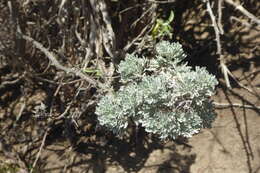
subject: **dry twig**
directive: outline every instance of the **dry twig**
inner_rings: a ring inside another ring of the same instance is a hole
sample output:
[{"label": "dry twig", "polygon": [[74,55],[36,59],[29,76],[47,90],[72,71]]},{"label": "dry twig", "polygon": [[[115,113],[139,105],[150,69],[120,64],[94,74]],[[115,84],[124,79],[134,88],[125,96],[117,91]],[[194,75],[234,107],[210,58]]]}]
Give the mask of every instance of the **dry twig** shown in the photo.
[{"label": "dry twig", "polygon": [[238,81],[234,75],[227,69],[228,74],[236,81],[238,85],[246,90],[252,94],[255,94],[252,89],[249,88],[244,85]]},{"label": "dry twig", "polygon": [[46,56],[52,63],[55,67],[66,72],[67,73],[72,73],[87,81],[88,82],[93,85],[101,88],[105,88],[105,86],[101,83],[92,79],[91,78],[87,76],[79,70],[66,67],[59,63],[57,59],[55,54],[51,52],[40,43],[32,38],[21,33],[19,33],[23,39],[24,39],[30,42],[37,48],[43,52]]},{"label": "dry twig", "polygon": [[37,154],[36,158],[30,171],[30,173],[32,173],[35,167],[40,156],[42,150],[44,146],[45,142],[48,132],[48,130],[47,130],[44,135],[42,141],[41,145]]},{"label": "dry twig", "polygon": [[217,46],[217,53],[219,56],[221,69],[225,79],[227,87],[230,88],[231,88],[231,87],[228,75],[228,69],[225,63],[224,57],[222,53],[221,43],[220,38],[221,30],[219,28],[221,27],[217,25],[219,24],[217,24],[215,15],[213,13],[209,0],[206,0],[206,2],[207,10],[210,16],[215,33]]},{"label": "dry twig", "polygon": [[222,10],[223,0],[218,0],[218,24],[217,22],[219,30],[221,35],[225,34],[224,33],[223,27],[222,24]]},{"label": "dry twig", "polygon": [[148,0],[148,2],[159,4],[164,4],[175,3],[176,1],[177,0],[172,0],[162,1]]},{"label": "dry twig", "polygon": [[2,89],[8,86],[14,85],[18,83],[24,78],[25,74],[23,73],[22,75],[18,77],[14,80],[10,81],[3,81],[0,86],[0,89]]},{"label": "dry twig", "polygon": [[260,110],[260,106],[242,105],[244,104],[234,103],[223,103],[213,102],[213,105],[217,108],[225,108],[234,107],[243,108],[252,109],[256,109]]},{"label": "dry twig", "polygon": [[242,13],[249,18],[258,25],[260,25],[260,20],[254,15],[245,9],[242,5],[238,4],[231,0],[226,0],[224,1],[231,5],[237,9]]},{"label": "dry twig", "polygon": [[156,19],[156,15],[155,11],[157,6],[156,5],[152,5],[145,13],[148,13],[149,12],[155,16],[151,17],[151,19],[149,23],[144,27],[138,35],[139,36],[137,36],[129,43],[123,48],[124,52],[127,52],[132,46],[133,45],[142,37],[144,39],[146,34],[145,33],[147,33],[147,34],[150,33],[151,29],[152,31],[152,26],[154,23]]},{"label": "dry twig", "polygon": [[230,21],[235,21],[240,23],[244,26],[250,28],[250,29],[253,28],[259,31],[260,31],[260,25],[256,26],[255,26],[252,24],[244,20],[242,20],[234,16],[231,16],[230,19]]}]

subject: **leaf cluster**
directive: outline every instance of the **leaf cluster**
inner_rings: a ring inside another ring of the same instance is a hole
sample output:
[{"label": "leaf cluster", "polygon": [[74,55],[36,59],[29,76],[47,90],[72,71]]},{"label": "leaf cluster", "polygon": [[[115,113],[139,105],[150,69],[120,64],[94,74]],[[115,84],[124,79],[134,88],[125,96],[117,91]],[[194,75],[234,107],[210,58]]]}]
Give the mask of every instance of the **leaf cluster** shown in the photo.
[{"label": "leaf cluster", "polygon": [[169,38],[172,38],[172,34],[173,28],[172,29],[171,24],[174,18],[174,14],[172,10],[167,20],[160,19],[160,18],[156,20],[156,22],[152,30],[152,35],[154,39],[157,38],[159,38],[165,36],[169,36]]}]

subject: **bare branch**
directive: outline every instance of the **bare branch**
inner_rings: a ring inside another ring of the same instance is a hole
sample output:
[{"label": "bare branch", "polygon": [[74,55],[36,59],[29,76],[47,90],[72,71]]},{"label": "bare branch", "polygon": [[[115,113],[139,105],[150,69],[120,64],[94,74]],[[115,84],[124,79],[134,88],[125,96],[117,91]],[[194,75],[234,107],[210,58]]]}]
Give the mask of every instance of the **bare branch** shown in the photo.
[{"label": "bare branch", "polygon": [[64,4],[65,4],[67,0],[62,0],[59,6],[59,13],[58,11],[59,17],[61,15],[61,11],[64,6]]},{"label": "bare branch", "polygon": [[148,2],[160,4],[165,4],[174,3],[177,1],[175,0],[170,0],[162,1],[148,0]]},{"label": "bare branch", "polygon": [[225,62],[224,58],[222,54],[222,50],[220,40],[220,32],[218,24],[217,26],[216,18],[213,13],[209,0],[206,1],[207,10],[210,16],[215,33],[217,48],[217,53],[219,56],[220,62],[220,66],[226,82],[227,87],[230,88],[231,88],[231,87],[228,75],[228,69],[225,63]]},{"label": "bare branch", "polygon": [[234,103],[229,104],[231,103],[223,103],[213,102],[213,105],[217,108],[223,108],[236,107],[243,108],[252,109],[256,109],[260,110],[260,106],[242,105],[244,104]]},{"label": "bare branch", "polygon": [[237,9],[242,13],[249,18],[258,25],[260,25],[260,20],[254,15],[245,9],[242,5],[238,4],[231,0],[226,0],[224,1],[231,5]]},{"label": "bare branch", "polygon": [[37,154],[36,159],[35,159],[32,167],[30,171],[30,173],[33,173],[33,171],[35,167],[40,156],[42,150],[44,146],[45,142],[48,132],[48,130],[47,130],[44,135],[42,141],[41,145]]},{"label": "bare branch", "polygon": [[147,31],[147,28],[148,30],[150,25],[146,25],[142,30],[137,37],[136,37],[128,44],[123,48],[123,49],[126,53],[136,41]]},{"label": "bare branch", "polygon": [[105,49],[111,58],[116,58],[115,55],[115,38],[115,34],[113,30],[111,20],[109,14],[108,16],[108,12],[106,4],[104,1],[99,1],[99,8],[100,12],[102,15],[103,23],[104,23],[102,28],[103,32],[102,33],[103,41],[103,45]]},{"label": "bare branch", "polygon": [[227,69],[228,74],[236,81],[239,86],[245,89],[252,94],[255,94],[252,89],[249,88],[244,85],[238,81],[234,75]]},{"label": "bare branch", "polygon": [[255,27],[255,29],[259,31],[260,29],[260,25],[258,25],[254,26],[254,25],[246,21],[240,19],[234,16],[231,16],[230,19],[230,21],[235,21],[241,23],[242,25],[251,29],[251,28]]},{"label": "bare branch", "polygon": [[10,81],[6,80],[8,81],[3,81],[0,86],[0,89],[2,89],[8,86],[13,85],[19,82],[24,78],[25,74],[22,74],[22,75],[15,79],[15,80]]},{"label": "bare branch", "polygon": [[209,0],[205,1],[207,2],[207,10],[210,16],[212,23],[215,33],[217,46],[217,54],[220,55],[221,55],[221,51],[220,36],[220,32],[218,26],[216,22],[216,18],[213,13]]},{"label": "bare branch", "polygon": [[51,52],[42,45],[42,44],[30,37],[22,34],[20,32],[21,37],[26,40],[32,43],[37,49],[41,50],[52,63],[55,67],[66,72],[67,73],[72,73],[81,78],[85,80],[91,84],[95,86],[97,86],[101,88],[104,88],[104,85],[101,83],[94,80],[87,76],[79,70],[74,69],[66,67],[59,63],[57,59],[55,54]]},{"label": "bare branch", "polygon": [[221,35],[225,34],[224,33],[223,27],[222,24],[222,8],[223,0],[218,0],[218,27]]}]

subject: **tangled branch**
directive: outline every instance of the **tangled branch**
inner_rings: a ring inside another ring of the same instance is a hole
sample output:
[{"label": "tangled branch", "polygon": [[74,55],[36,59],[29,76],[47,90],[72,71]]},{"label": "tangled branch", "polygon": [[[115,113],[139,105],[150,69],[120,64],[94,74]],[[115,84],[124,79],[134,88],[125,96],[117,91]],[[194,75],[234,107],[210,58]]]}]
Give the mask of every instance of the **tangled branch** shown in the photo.
[{"label": "tangled branch", "polygon": [[225,2],[231,5],[241,12],[242,13],[249,18],[258,25],[260,25],[260,20],[254,15],[244,8],[242,5],[238,4],[231,0],[225,0]]},{"label": "tangled branch", "polygon": [[55,54],[51,52],[40,43],[32,38],[21,33],[19,35],[24,39],[29,42],[33,44],[36,48],[43,52],[46,56],[52,63],[55,67],[66,72],[67,73],[71,73],[85,80],[91,84],[100,88],[105,88],[103,84],[99,82],[94,80],[91,78],[87,76],[79,70],[71,68],[66,67],[61,64],[60,63],[57,59]]}]

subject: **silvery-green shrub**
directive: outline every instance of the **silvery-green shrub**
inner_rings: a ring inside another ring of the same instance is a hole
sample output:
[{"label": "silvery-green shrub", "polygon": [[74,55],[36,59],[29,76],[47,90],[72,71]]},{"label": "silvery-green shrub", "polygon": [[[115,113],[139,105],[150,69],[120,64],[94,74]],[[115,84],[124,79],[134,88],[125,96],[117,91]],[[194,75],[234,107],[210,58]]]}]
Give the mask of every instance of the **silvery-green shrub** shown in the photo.
[{"label": "silvery-green shrub", "polygon": [[180,43],[170,43],[166,41],[162,41],[155,46],[156,56],[148,59],[144,57],[140,58],[136,55],[130,54],[126,55],[125,60],[120,63],[118,67],[118,71],[120,75],[122,85],[119,90],[108,94],[102,97],[96,108],[96,113],[100,124],[106,127],[115,133],[120,134],[124,133],[130,123],[134,123],[138,126],[142,126],[147,132],[156,134],[163,139],[169,138],[173,139],[179,136],[190,137],[201,129],[210,127],[216,116],[210,98],[214,93],[215,87],[218,83],[215,77],[208,72],[205,68],[198,67],[192,68],[183,62],[186,56]]}]

